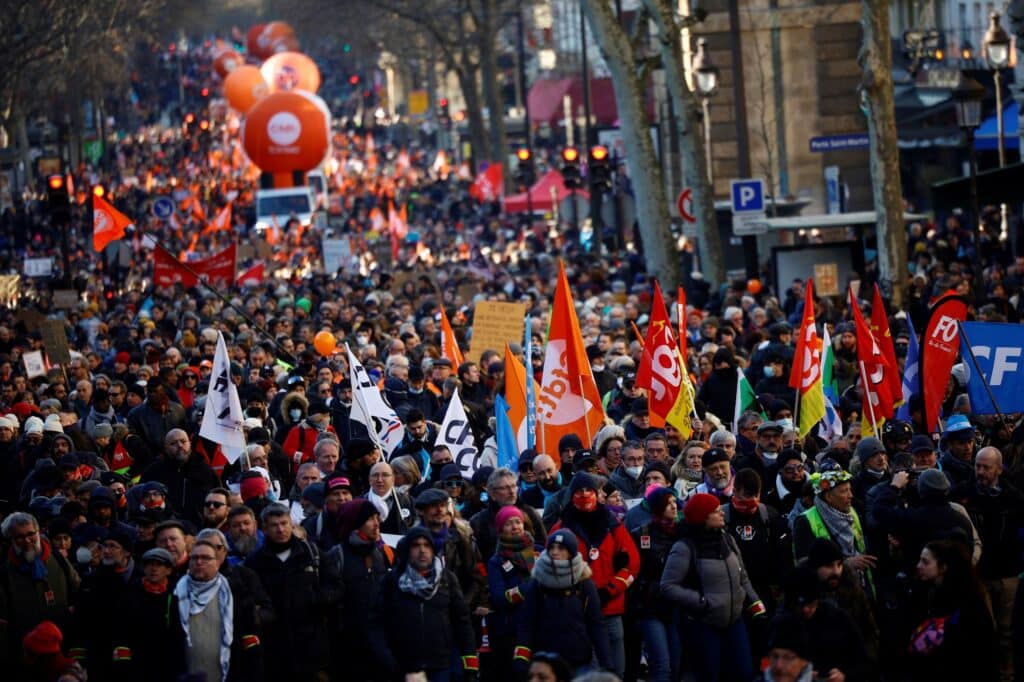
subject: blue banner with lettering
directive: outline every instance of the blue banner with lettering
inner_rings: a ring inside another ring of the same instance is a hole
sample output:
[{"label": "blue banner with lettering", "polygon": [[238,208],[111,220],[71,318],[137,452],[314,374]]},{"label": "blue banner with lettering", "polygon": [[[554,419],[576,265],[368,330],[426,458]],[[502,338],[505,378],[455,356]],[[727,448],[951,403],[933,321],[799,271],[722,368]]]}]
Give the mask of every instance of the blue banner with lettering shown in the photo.
[{"label": "blue banner with lettering", "polygon": [[[972,412],[976,414],[1007,414],[1024,412],[1024,393],[1021,389],[1024,384],[1024,325],[1016,324],[977,322],[966,322],[962,324],[963,337],[960,352],[966,372],[968,393]],[[986,386],[986,381],[999,410],[993,404]],[[968,344],[972,352],[967,351]]]}]

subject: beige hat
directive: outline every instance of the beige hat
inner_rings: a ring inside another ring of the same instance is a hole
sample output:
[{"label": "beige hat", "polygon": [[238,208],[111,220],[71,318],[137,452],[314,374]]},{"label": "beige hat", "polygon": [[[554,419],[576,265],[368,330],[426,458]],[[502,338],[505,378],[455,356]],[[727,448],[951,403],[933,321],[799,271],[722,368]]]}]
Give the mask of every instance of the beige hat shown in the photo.
[{"label": "beige hat", "polygon": [[45,420],[43,429],[45,432],[64,433],[59,414],[50,414]]}]

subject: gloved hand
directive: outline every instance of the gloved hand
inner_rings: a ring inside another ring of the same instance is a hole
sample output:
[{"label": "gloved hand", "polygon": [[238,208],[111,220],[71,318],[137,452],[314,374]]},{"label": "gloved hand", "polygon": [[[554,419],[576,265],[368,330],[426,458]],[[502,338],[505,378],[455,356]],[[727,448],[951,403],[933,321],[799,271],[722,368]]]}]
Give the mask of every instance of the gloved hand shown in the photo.
[{"label": "gloved hand", "polygon": [[598,588],[598,594],[600,601],[602,607],[606,606],[612,598],[611,592],[606,588]]},{"label": "gloved hand", "polygon": [[759,600],[752,603],[747,609],[748,614],[754,619],[767,619],[767,611],[762,601]]},{"label": "gloved hand", "polygon": [[629,567],[629,556],[627,552],[623,551],[618,551],[613,556],[613,568],[616,572]]}]

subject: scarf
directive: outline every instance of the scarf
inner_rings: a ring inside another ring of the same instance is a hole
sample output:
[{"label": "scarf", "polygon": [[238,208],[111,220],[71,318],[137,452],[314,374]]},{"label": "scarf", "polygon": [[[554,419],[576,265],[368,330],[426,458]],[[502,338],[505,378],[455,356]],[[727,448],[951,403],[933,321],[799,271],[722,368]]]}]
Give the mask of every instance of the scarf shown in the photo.
[{"label": "scarf", "polygon": [[563,526],[574,532],[584,543],[587,549],[600,546],[608,534],[619,522],[605,505],[598,504],[597,508],[591,512],[583,512],[570,503],[568,507],[564,510],[562,522]]},{"label": "scarf", "polygon": [[372,489],[367,493],[367,499],[373,504],[380,514],[380,520],[382,524],[387,520],[389,513],[388,499],[391,495],[390,491],[386,496],[383,497],[376,495]]},{"label": "scarf", "polygon": [[48,571],[46,564],[51,554],[51,548],[49,543],[45,538],[40,538],[40,550],[32,561],[26,561],[15,552],[13,547],[9,548],[8,553],[8,559],[12,566],[19,572],[23,574],[29,574],[34,581],[41,581],[46,579],[48,575]]},{"label": "scarf", "polygon": [[545,550],[537,557],[532,572],[532,576],[542,588],[557,590],[563,590],[570,589],[579,583],[590,578],[592,574],[590,568],[583,559],[582,555],[578,553],[568,560],[553,560]]},{"label": "scarf", "polygon": [[722,489],[718,489],[710,480],[706,475],[704,478],[702,491],[698,485],[698,492],[706,492],[717,497],[721,503],[725,503],[732,499],[735,477],[735,470],[731,470],[730,478],[726,487]]},{"label": "scarf", "polygon": [[179,601],[178,607],[180,623],[185,634],[187,646],[192,647],[189,626],[189,620],[191,616],[201,613],[216,594],[222,623],[222,636],[220,650],[220,659],[223,682],[227,679],[230,662],[234,628],[233,621],[233,596],[228,581],[223,575],[218,573],[215,578],[207,582],[196,581],[188,573],[178,582],[173,592]]},{"label": "scarf", "polygon": [[435,556],[431,566],[426,575],[422,574],[409,563],[398,580],[398,587],[401,591],[415,596],[426,601],[434,597],[440,586],[444,569],[439,557]]},{"label": "scarf", "polygon": [[160,583],[153,583],[144,579],[141,582],[141,587],[145,592],[150,594],[161,595],[166,593],[168,588],[168,581],[165,577]]},{"label": "scarf", "polygon": [[436,532],[428,528],[433,540],[433,544],[436,556],[445,556],[445,550],[450,528],[447,526],[443,526],[441,530]]},{"label": "scarf", "polygon": [[522,535],[510,538],[503,535],[498,538],[497,554],[503,559],[510,561],[513,565],[523,573],[530,575],[536,559],[533,537],[527,532]]},{"label": "scarf", "polygon": [[827,528],[840,546],[844,557],[850,557],[859,554],[857,549],[854,528],[853,514],[841,512],[830,505],[819,497],[815,497],[814,504]]}]

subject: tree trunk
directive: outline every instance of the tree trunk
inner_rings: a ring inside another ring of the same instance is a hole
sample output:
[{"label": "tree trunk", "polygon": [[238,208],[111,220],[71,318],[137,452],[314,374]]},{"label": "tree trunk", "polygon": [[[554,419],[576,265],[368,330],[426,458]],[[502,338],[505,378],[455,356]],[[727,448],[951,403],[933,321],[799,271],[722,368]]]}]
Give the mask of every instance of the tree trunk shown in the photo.
[{"label": "tree trunk", "polygon": [[489,135],[490,153],[486,156],[488,160],[505,164],[507,157],[506,133],[504,118],[504,109],[498,79],[496,44],[496,25],[498,21],[494,0],[482,0],[482,25],[479,30],[481,87],[485,103],[489,112]]},{"label": "tree trunk", "polygon": [[681,283],[679,255],[675,240],[671,233],[668,201],[649,131],[650,124],[645,109],[645,84],[635,69],[635,56],[633,47],[614,13],[612,4],[598,0],[582,0],[582,7],[611,73],[625,151],[629,163],[636,204],[636,212],[649,274],[658,278],[663,290],[672,291]]},{"label": "tree trunk", "polygon": [[714,193],[707,176],[706,153],[699,125],[699,105],[685,78],[681,45],[681,32],[675,27],[673,6],[666,0],[642,0],[657,26],[660,40],[662,63],[677,122],[677,135],[684,176],[684,185],[692,190],[692,203],[696,219],[701,270],[705,278],[714,287],[725,280],[724,258],[714,205]]},{"label": "tree trunk", "polygon": [[877,223],[879,279],[883,292],[889,295],[893,308],[902,309],[906,303],[907,271],[907,239],[903,215],[896,126],[894,107],[888,0],[863,0],[864,20],[864,40],[862,53],[863,79],[862,85],[867,95],[871,179]]},{"label": "tree trunk", "polygon": [[[466,115],[469,126],[469,133],[472,158],[477,159],[489,158],[489,146],[485,123],[483,119],[480,93],[477,84],[477,69],[468,70],[464,60],[462,65],[452,66],[458,80],[466,107]],[[453,130],[456,125],[453,120],[452,124]]]}]

